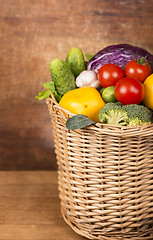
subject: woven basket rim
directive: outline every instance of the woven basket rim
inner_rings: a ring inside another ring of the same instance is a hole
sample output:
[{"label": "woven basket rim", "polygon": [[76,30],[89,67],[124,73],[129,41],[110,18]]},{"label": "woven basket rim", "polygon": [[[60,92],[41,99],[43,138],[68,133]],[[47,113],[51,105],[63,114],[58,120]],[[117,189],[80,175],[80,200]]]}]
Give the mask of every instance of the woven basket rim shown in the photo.
[{"label": "woven basket rim", "polygon": [[[141,125],[136,127],[128,126],[113,125],[104,123],[96,123],[89,126],[79,130],[89,130],[102,131],[104,134],[120,136],[125,137],[142,136],[152,136],[153,134],[153,123],[146,125],[141,126]],[[50,106],[52,102],[61,113],[63,118],[64,116],[65,118],[65,122],[70,117],[74,116],[76,114],[74,114],[60,106],[58,102],[56,100],[54,96],[54,94],[51,94],[49,98],[46,99],[46,103],[49,107]],[[67,117],[62,113],[64,112],[67,116]],[[70,130],[73,131],[78,131],[78,128],[77,130]]]}]

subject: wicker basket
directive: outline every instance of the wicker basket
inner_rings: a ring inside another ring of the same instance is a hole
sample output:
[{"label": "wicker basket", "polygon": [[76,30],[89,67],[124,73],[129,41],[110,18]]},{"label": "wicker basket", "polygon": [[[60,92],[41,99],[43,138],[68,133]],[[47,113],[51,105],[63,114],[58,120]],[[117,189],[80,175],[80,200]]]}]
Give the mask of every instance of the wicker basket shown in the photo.
[{"label": "wicker basket", "polygon": [[107,240],[127,239],[134,240],[138,240],[153,239],[153,124],[147,126],[134,128],[130,127],[124,127],[98,123],[85,128],[74,131],[68,130],[65,126],[66,118],[74,115],[64,109],[55,101],[53,94],[51,98],[47,99],[47,103],[51,117],[53,129],[58,168],[58,178],[59,194],[61,201],[61,210],[63,217],[67,223],[77,233],[90,239]]}]

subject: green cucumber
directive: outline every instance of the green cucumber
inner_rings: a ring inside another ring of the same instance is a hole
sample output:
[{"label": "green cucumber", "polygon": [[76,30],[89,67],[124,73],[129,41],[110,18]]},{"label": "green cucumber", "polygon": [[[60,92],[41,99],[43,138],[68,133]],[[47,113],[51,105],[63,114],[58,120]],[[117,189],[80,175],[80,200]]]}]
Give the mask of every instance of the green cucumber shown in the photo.
[{"label": "green cucumber", "polygon": [[58,58],[56,58],[50,62],[50,70],[52,79],[54,82],[57,93],[61,96],[62,96],[67,92],[71,90],[76,89],[75,77],[74,76],[68,64],[62,60]]},{"label": "green cucumber", "polygon": [[81,49],[79,48],[72,48],[68,53],[66,59],[66,61],[70,67],[71,70],[75,77],[76,78],[82,71],[86,69],[86,65],[83,53]]}]

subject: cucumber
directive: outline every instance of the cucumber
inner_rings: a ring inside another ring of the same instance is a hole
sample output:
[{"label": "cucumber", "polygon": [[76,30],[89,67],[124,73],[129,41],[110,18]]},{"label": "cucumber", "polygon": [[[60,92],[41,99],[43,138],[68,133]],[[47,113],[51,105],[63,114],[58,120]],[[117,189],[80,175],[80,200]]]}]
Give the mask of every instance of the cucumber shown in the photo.
[{"label": "cucumber", "polygon": [[68,64],[62,60],[58,58],[56,58],[50,62],[50,70],[52,79],[54,82],[57,93],[61,96],[62,96],[67,92],[71,90],[76,89],[75,78]]},{"label": "cucumber", "polygon": [[75,77],[76,78],[82,71],[86,69],[86,65],[83,53],[81,49],[79,48],[72,48],[68,53],[66,59],[66,61],[69,65],[71,70]]}]

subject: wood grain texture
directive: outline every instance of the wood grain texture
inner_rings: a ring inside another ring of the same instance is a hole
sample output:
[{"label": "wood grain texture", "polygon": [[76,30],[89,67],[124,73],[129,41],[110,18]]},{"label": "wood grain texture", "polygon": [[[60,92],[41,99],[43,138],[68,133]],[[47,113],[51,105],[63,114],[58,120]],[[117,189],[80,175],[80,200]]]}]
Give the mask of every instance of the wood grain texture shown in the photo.
[{"label": "wood grain texture", "polygon": [[40,102],[33,97],[44,88],[42,88],[43,83],[50,80],[49,63],[53,58],[58,57],[65,59],[66,54],[71,47],[76,46],[81,47],[84,53],[88,52],[95,53],[107,45],[119,43],[128,43],[140,46],[146,48],[148,51],[153,52],[153,43],[152,39],[153,25],[153,0],[115,0],[94,0],[78,0],[77,5],[75,0],[70,1],[66,0],[11,0],[1,1],[1,14],[0,18],[1,24],[1,39],[0,44],[1,50],[0,67],[1,71],[0,76],[0,87],[1,91],[0,98],[0,169],[56,169],[56,163],[52,131],[50,124],[50,118],[44,101]]},{"label": "wood grain texture", "polygon": [[60,209],[60,205],[57,188],[57,175],[56,171],[37,171],[33,172],[25,171],[16,172],[12,171],[13,172],[1,172],[0,177],[0,240],[61,240],[65,239],[70,240],[85,240],[85,238],[81,237],[71,230],[71,229],[64,221],[61,214]]}]

